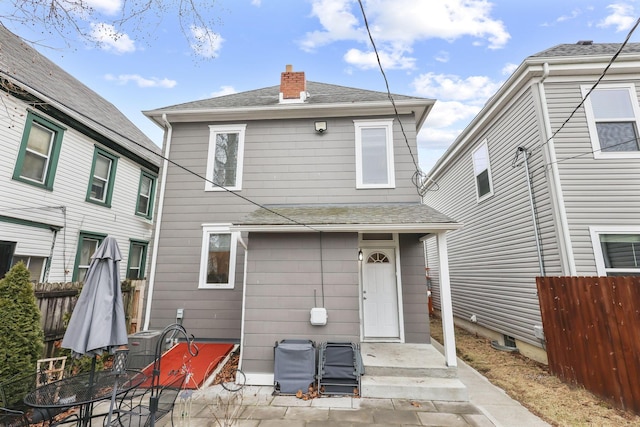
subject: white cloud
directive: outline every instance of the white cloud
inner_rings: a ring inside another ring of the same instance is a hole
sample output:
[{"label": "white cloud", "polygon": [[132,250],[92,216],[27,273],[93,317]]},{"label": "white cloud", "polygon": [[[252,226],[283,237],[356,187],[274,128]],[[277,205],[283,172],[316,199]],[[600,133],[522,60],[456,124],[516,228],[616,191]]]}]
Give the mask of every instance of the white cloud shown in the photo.
[{"label": "white cloud", "polygon": [[113,25],[102,23],[91,23],[91,29],[90,38],[98,43],[103,50],[112,51],[118,54],[134,52],[136,49],[134,41],[126,34],[117,32]]},{"label": "white cloud", "polygon": [[105,79],[109,81],[113,81],[121,85],[129,84],[129,82],[133,82],[139,87],[146,88],[151,87],[172,88],[176,86],[177,82],[174,80],[163,78],[161,79],[156,77],[146,78],[136,74],[124,74],[116,76],[110,74],[105,75]]},{"label": "white cloud", "polygon": [[430,72],[419,76],[413,81],[413,85],[419,95],[449,101],[470,101],[476,104],[482,104],[498,90],[502,82],[494,82],[489,77],[483,76],[470,76],[464,79],[455,75],[441,74],[437,74]]},{"label": "white cloud", "polygon": [[615,3],[607,6],[606,8],[612,10],[611,14],[599,22],[597,26],[602,28],[615,27],[617,32],[624,31],[630,29],[636,20],[633,6],[625,3]]},{"label": "white cloud", "polygon": [[449,52],[443,51],[439,51],[435,57],[434,57],[436,61],[444,63],[446,63],[449,61],[450,57]]},{"label": "white cloud", "polygon": [[[415,58],[404,56],[404,52],[399,49],[394,51],[379,51],[378,54],[381,63],[384,69],[411,69],[415,68]],[[376,55],[374,51],[364,52],[355,48],[349,50],[344,56],[344,60],[349,64],[365,69],[375,68],[379,67]]]},{"label": "white cloud", "polygon": [[[458,123],[467,123],[480,112],[481,106],[477,105],[467,104],[456,101],[437,101],[425,122],[425,128],[432,129],[436,129],[446,128]],[[444,131],[449,132],[449,130]]]},{"label": "white cloud", "polygon": [[237,93],[237,91],[231,86],[227,86],[225,85],[220,87],[220,90],[211,93],[210,97],[216,97],[228,95]]},{"label": "white cloud", "polygon": [[198,55],[207,58],[216,58],[218,55],[224,41],[224,39],[218,34],[204,27],[193,26],[190,28],[191,34],[191,49]]},{"label": "white cloud", "polygon": [[113,15],[121,11],[123,2],[120,0],[84,0],[84,3],[88,6],[102,13],[109,15]]},{"label": "white cloud", "polygon": [[[436,2],[428,2],[421,0],[362,0],[371,32],[380,51],[392,51],[392,47],[409,51],[415,42],[429,39],[438,38],[452,41],[465,36],[473,37],[477,43],[485,45],[492,49],[504,47],[510,37],[502,21],[491,18],[492,4],[485,0],[440,0]],[[365,43],[369,42],[357,2],[346,0],[312,0],[312,15],[318,18],[324,30],[307,33],[300,46],[305,50],[312,51],[321,46],[340,40],[351,40]]]},{"label": "white cloud", "polygon": [[257,6],[261,6],[261,0],[252,0],[251,3],[252,5]]},{"label": "white cloud", "polygon": [[501,71],[502,75],[510,76],[517,68],[518,66],[517,64],[509,63],[507,63],[502,69]]}]

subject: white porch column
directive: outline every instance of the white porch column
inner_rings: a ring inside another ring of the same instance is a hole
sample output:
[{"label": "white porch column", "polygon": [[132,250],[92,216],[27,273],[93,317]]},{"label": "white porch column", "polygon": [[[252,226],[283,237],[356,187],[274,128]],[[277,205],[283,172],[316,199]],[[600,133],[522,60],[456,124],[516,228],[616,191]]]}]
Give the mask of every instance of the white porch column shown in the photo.
[{"label": "white porch column", "polygon": [[457,366],[457,362],[455,341],[453,315],[449,271],[447,246],[446,239],[446,231],[437,234],[437,239],[439,266],[439,279],[441,306],[441,314],[443,327],[445,360],[447,366],[453,367]]}]

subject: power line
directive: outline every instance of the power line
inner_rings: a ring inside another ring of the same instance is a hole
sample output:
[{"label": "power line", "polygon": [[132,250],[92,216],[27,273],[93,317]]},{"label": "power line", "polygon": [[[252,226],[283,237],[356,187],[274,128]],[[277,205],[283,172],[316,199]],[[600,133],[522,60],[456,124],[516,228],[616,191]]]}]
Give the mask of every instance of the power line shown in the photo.
[{"label": "power line", "polygon": [[[113,129],[106,125],[95,120],[91,117],[83,113],[48,95],[46,96],[60,105],[94,123],[105,129],[109,130],[124,139],[147,151],[165,161],[197,177],[202,180],[211,184],[245,201],[286,220],[317,232],[319,231],[311,226],[286,216],[250,199],[227,188],[168,158],[161,154],[156,153],[149,148],[116,130]],[[29,87],[29,85],[5,70],[0,70],[0,72],[12,78],[23,85]]]},{"label": "power line", "polygon": [[425,175],[420,168],[413,153],[403,126],[403,124],[398,111],[389,87],[389,83],[382,65],[378,51],[370,30],[364,7],[361,0],[358,0],[359,5],[362,13],[365,26],[377,60],[378,65],[384,80],[387,92],[387,95],[394,109],[395,115],[400,125],[401,131],[413,162],[415,168],[415,172],[412,177],[412,182],[420,196],[424,195],[421,188]]},{"label": "power line", "polygon": [[612,57],[597,80],[592,86],[587,93],[580,102],[574,109],[567,118],[557,130],[553,132],[551,136],[541,145],[541,147],[549,143],[568,123],[572,119],[575,114],[584,104],[587,98],[596,88],[605,76],[611,66],[628,42],[631,36],[636,29],[640,23],[640,18],[638,18],[634,25],[628,33],[624,41]]}]

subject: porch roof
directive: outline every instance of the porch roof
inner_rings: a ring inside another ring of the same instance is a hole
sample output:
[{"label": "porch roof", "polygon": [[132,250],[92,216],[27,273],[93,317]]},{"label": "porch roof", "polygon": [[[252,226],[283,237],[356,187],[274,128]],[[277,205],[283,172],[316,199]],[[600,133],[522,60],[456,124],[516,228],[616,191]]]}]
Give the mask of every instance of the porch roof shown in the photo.
[{"label": "porch roof", "polygon": [[266,205],[250,213],[242,219],[232,225],[231,229],[237,231],[261,232],[326,231],[341,231],[364,232],[380,231],[406,233],[427,233],[458,229],[463,225],[457,222],[427,205],[416,203],[389,203],[387,204],[344,204],[288,205]]}]

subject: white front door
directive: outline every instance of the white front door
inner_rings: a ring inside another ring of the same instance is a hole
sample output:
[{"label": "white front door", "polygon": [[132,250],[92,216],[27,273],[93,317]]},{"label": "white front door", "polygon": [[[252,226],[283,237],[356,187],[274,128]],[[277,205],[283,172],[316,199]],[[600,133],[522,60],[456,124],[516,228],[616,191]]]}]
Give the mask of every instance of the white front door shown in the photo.
[{"label": "white front door", "polygon": [[378,339],[395,340],[400,338],[398,297],[394,248],[379,249],[363,248],[363,254],[362,267],[364,338],[373,340]]}]

